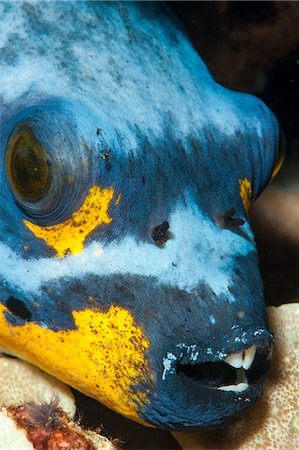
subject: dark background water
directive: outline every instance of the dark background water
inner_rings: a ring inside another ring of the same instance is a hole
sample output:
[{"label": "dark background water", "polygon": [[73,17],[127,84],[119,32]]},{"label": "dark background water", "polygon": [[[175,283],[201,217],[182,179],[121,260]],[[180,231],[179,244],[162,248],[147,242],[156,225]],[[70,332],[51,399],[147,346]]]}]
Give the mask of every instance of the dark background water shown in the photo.
[{"label": "dark background water", "polygon": [[[298,81],[299,59],[298,45],[299,39],[299,2],[227,2],[168,2],[167,6],[181,19],[195,46],[207,64],[217,81],[224,85],[234,89],[250,92],[261,97],[276,115],[286,136],[287,144],[287,152],[284,169],[274,182],[277,188],[287,190],[291,184],[299,189],[299,92]],[[259,251],[262,274],[264,280],[267,305],[278,305],[299,298],[299,247],[291,241],[284,240],[274,231],[269,232],[263,223],[260,212],[252,217],[252,225],[255,232]],[[122,417],[82,394],[75,393],[81,422],[93,428],[103,425],[102,432],[109,437],[120,438],[122,449],[181,449],[170,433],[144,427]],[[284,219],[290,221],[291,210]],[[278,205],[277,214],[281,214]]]}]

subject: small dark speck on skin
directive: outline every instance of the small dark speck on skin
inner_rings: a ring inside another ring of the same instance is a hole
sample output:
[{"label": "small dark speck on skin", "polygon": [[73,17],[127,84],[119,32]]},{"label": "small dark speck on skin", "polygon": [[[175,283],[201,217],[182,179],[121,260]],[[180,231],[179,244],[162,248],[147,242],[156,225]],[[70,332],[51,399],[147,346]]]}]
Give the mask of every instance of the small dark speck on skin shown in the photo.
[{"label": "small dark speck on skin", "polygon": [[168,231],[169,229],[169,224],[167,221],[163,221],[160,225],[156,226],[153,230],[151,236],[155,243],[162,245],[169,239]]},{"label": "small dark speck on skin", "polygon": [[228,285],[227,288],[229,292],[233,294],[233,288],[232,287]]},{"label": "small dark speck on skin", "polygon": [[103,150],[100,155],[100,158],[105,161],[108,161],[110,159],[111,155],[111,150]]}]

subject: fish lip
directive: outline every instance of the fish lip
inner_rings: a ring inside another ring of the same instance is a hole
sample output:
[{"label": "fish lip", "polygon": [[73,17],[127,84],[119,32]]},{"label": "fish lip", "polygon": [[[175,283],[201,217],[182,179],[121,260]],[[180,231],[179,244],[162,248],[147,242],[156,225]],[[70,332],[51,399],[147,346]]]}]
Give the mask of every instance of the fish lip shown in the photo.
[{"label": "fish lip", "polygon": [[[155,393],[151,399],[150,408],[145,408],[143,417],[149,422],[163,429],[181,431],[203,431],[227,425],[234,420],[243,412],[253,405],[262,397],[265,383],[271,363],[271,357],[273,334],[266,327],[262,333],[255,333],[255,329],[247,335],[247,343],[239,342],[236,347],[232,338],[223,351],[215,349],[211,354],[199,355],[206,346],[195,344],[188,345],[180,343],[166,351],[160,363],[160,376],[157,380]],[[242,367],[248,377],[248,388],[240,387],[241,391],[233,390],[222,390],[218,388],[222,386],[239,385],[238,378],[234,378],[235,382],[223,382],[236,375],[236,370],[224,361],[227,356],[238,351],[244,351],[257,344],[257,352],[252,364],[248,371]],[[207,372],[200,367],[195,367],[195,376],[192,371],[194,366],[199,366],[206,363],[211,366]],[[230,372],[223,373],[221,369],[229,367]],[[186,371],[182,370],[184,363],[187,367]],[[210,372],[213,376],[212,383],[209,377]],[[261,366],[257,356],[262,360]]]},{"label": "fish lip", "polygon": [[234,353],[246,350],[247,349],[254,345],[261,351],[271,354],[274,341],[274,335],[270,330],[264,327],[253,330],[250,330],[246,332],[242,332],[242,337],[237,336],[233,338],[224,335],[222,347],[211,342],[211,345],[206,345],[195,343],[187,344],[182,342],[177,344],[170,351],[175,357],[177,361],[183,363],[188,361],[189,364],[195,364],[207,362],[216,362],[223,361],[228,356]]},{"label": "fish lip", "polygon": [[[184,378],[194,386],[197,384],[203,389],[208,390],[217,390],[220,395],[227,396],[238,393],[239,394],[248,393],[253,386],[263,385],[271,363],[273,343],[273,334],[264,328],[265,333],[252,333],[246,344],[239,342],[237,346],[227,345],[220,350],[214,350],[210,347],[207,348],[208,352],[203,352],[203,347],[196,344],[187,345],[183,343],[177,344],[173,352],[167,352],[162,361],[163,368],[161,377],[162,381],[170,378],[179,377]],[[241,365],[235,365],[237,355],[237,362]],[[245,359],[244,359],[246,354],[250,357]],[[262,339],[259,338],[263,335]]]},{"label": "fish lip", "polygon": [[[164,368],[162,374],[162,380],[166,380],[167,377],[176,375],[177,377],[180,367],[185,366],[195,367],[196,366],[202,366],[205,364],[213,364],[217,363],[223,364],[223,367],[231,367],[232,370],[238,371],[239,369],[229,366],[225,361],[225,357],[234,354],[235,352],[229,353],[217,358],[209,358],[201,361],[195,360],[193,356],[188,355],[183,357],[181,353],[178,358],[172,352],[168,352],[164,358],[162,364]],[[258,355],[254,358],[259,360],[259,365],[264,359],[265,372],[267,372],[271,362],[272,356],[272,346],[271,344],[268,346],[258,346],[256,352]],[[205,385],[200,385],[206,389],[216,389],[213,387]],[[253,346],[242,347],[243,352]],[[242,368],[246,373],[250,373],[251,367],[247,370]],[[191,346],[197,354],[195,346]],[[252,382],[252,384],[256,384],[257,382]]]},{"label": "fish lip", "polygon": [[[248,388],[240,392],[219,390],[213,386],[203,384],[199,381],[182,373],[177,373],[177,365],[176,360],[170,369],[176,369],[172,372],[169,370],[163,380],[163,373],[157,384],[156,393],[151,397],[150,407],[145,407],[142,416],[146,420],[154,425],[166,430],[185,431],[205,431],[224,426],[232,422],[242,413],[257,402],[263,395],[264,386],[270,366],[270,359],[261,374],[257,380],[251,380],[248,384]],[[218,363],[227,364],[222,360],[218,359]]]}]

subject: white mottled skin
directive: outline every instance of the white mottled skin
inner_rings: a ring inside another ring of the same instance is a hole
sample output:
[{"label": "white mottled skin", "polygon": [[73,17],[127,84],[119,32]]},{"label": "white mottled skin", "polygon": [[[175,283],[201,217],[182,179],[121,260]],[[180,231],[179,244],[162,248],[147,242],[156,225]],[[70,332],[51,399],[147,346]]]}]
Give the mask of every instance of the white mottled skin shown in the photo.
[{"label": "white mottled skin", "polygon": [[[55,2],[41,2],[39,14],[56,26],[58,30],[48,36],[44,35],[24,46],[13,66],[9,66],[0,59],[1,83],[1,94],[5,103],[12,104],[28,92],[33,91],[46,98],[53,95],[64,97],[71,101],[84,98],[86,105],[95,110],[100,110],[105,120],[112,124],[116,133],[125,136],[129,145],[122,151],[137,151],[135,123],[144,135],[159,137],[163,131],[164,123],[170,112],[173,122],[172,130],[183,142],[185,137],[209,123],[214,123],[220,132],[231,135],[240,127],[240,110],[230,99],[232,92],[221,87],[215,83],[206,67],[180,31],[176,29],[177,39],[176,45],[170,45],[165,28],[159,27],[148,18],[141,16],[132,9],[127,10],[133,21],[136,14],[132,44],[127,43],[130,36],[125,24],[112,16],[118,13],[117,8],[110,8],[109,13],[100,19],[92,16],[82,3],[78,3],[83,19],[90,22],[88,27],[89,39],[82,41],[67,40],[67,51],[72,54],[74,65],[70,68],[60,67],[63,60],[63,39],[72,28],[73,24],[68,21],[68,10],[65,11],[64,20],[57,21],[57,7]],[[0,51],[7,46],[7,37],[12,31],[18,34],[26,42],[28,36],[26,19],[20,2],[14,4],[11,12],[6,13],[5,22],[1,23],[0,40]],[[253,117],[248,117],[248,127],[253,126]],[[40,55],[37,49],[43,47],[44,54]],[[0,2],[0,18],[2,14],[3,4]],[[106,31],[101,33],[101,22]],[[105,9],[110,5],[101,5]],[[254,124],[259,129],[258,122]]]},{"label": "white mottled skin", "polygon": [[[207,283],[217,295],[224,294],[229,300],[235,301],[229,290],[231,267],[234,267],[234,258],[239,255],[244,256],[255,247],[245,239],[227,230],[221,229],[210,221],[199,209],[187,210],[182,206],[178,206],[170,219],[173,224],[172,229],[175,239],[168,240],[164,249],[149,243],[136,242],[132,237],[126,237],[121,240],[110,244],[103,249],[96,243],[88,244],[82,253],[61,259],[51,258],[31,259],[24,261],[11,249],[6,245],[0,242],[0,272],[5,280],[11,285],[34,293],[38,291],[42,284],[61,277],[69,276],[80,279],[84,274],[111,275],[121,273],[128,273],[132,275],[152,276],[162,280],[167,285],[190,291],[201,282]],[[18,267],[18,277],[16,278],[16,267]],[[245,225],[249,233],[249,226]],[[176,264],[175,268],[172,263]]]}]

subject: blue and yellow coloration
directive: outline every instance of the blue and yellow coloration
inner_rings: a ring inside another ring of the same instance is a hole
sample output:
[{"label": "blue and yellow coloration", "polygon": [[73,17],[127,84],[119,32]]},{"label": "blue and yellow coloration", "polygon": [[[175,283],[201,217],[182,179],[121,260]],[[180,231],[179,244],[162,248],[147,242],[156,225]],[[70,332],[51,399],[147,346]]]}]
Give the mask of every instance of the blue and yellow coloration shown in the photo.
[{"label": "blue and yellow coloration", "polygon": [[[274,116],[258,98],[224,89],[214,81],[180,26],[160,3],[74,2],[1,2],[0,63],[0,276],[0,347],[2,351],[24,358],[124,415],[140,422],[168,429],[192,430],[224,424],[260,398],[266,376],[268,351],[272,337],[266,319],[255,244],[247,219],[248,208],[270,179],[278,154],[278,128]],[[218,389],[233,383],[225,357],[257,345],[257,356],[248,377],[248,387],[240,392]]]}]

